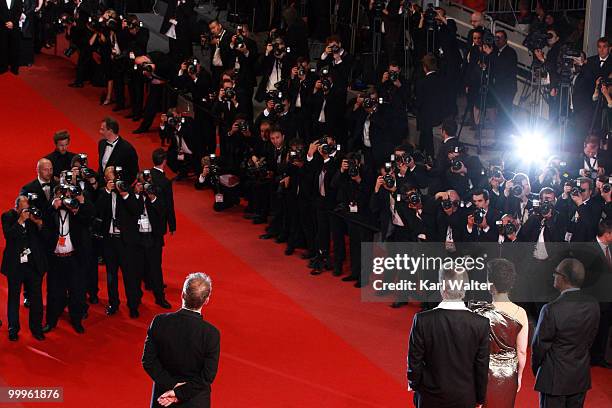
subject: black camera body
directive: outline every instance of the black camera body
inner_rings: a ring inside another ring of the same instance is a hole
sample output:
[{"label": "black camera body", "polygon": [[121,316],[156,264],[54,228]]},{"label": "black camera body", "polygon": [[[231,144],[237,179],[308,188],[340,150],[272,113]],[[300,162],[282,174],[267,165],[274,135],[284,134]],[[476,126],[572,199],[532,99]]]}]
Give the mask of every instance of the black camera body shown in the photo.
[{"label": "black camera body", "polygon": [[143,189],[146,194],[156,195],[157,193],[157,191],[155,185],[151,183],[147,182],[145,182],[143,186]]},{"label": "black camera body", "polygon": [[508,237],[511,235],[515,234],[517,232],[517,228],[514,223],[510,222],[509,222],[505,224],[500,220],[501,221],[497,221],[499,234]]},{"label": "black camera body", "polygon": [[398,80],[400,76],[400,73],[397,71],[390,71],[388,72],[389,76],[389,80],[392,82],[394,82]]},{"label": "black camera body", "polygon": [[360,173],[360,164],[358,160],[352,159],[347,161],[349,166],[348,171],[349,178],[350,177],[357,177]]},{"label": "black camera body", "polygon": [[476,225],[480,225],[484,220],[486,216],[486,212],[485,209],[481,208],[476,208],[472,214]]},{"label": "black camera body", "polygon": [[230,101],[236,96],[236,92],[234,88],[232,87],[227,87],[225,88],[224,89],[224,94],[223,98],[222,98],[225,102]]},{"label": "black camera body", "polygon": [[534,200],[533,202],[533,206],[534,212],[538,215],[542,216],[546,216],[550,214],[554,209],[554,204],[550,201],[545,201],[541,202],[538,200]]},{"label": "black camera body", "polygon": [[510,190],[510,194],[516,197],[517,197],[521,196],[523,192],[523,188],[522,185],[514,185]]},{"label": "black camera body", "polygon": [[321,149],[322,153],[329,155],[333,153],[334,151],[338,150],[338,147],[327,143],[327,139],[326,137],[322,137],[318,142],[319,142]]},{"label": "black camera body", "polygon": [[305,151],[302,149],[296,149],[294,150],[290,150],[289,153],[288,161],[292,164],[296,162],[303,162],[305,157],[306,157]]},{"label": "black camera body", "polygon": [[545,31],[541,30],[537,30],[530,33],[526,37],[523,42],[523,46],[527,48],[532,52],[537,49],[544,49],[548,44],[548,40],[552,38],[552,35]]},{"label": "black camera body", "polygon": [[433,3],[428,3],[426,8],[424,12],[424,24],[426,29],[431,31],[437,29],[438,26],[436,21],[437,13],[435,9],[434,8]]},{"label": "black camera body", "polygon": [[612,190],[612,185],[610,183],[606,183],[602,185],[602,192],[606,193],[610,193]]},{"label": "black camera body", "polygon": [[461,170],[464,165],[463,161],[456,159],[452,160],[451,161],[451,169],[455,171],[457,171]]},{"label": "black camera body", "polygon": [[38,219],[41,219],[43,215],[41,210],[38,208],[34,206],[30,206],[27,210],[32,216]]}]

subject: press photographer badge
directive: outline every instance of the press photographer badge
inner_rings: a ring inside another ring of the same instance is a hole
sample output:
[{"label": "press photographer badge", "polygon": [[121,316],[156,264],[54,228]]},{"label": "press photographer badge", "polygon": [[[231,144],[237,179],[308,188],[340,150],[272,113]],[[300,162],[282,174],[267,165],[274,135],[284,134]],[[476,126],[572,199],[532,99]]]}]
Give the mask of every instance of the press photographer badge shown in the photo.
[{"label": "press photographer badge", "polygon": [[147,231],[150,229],[149,219],[143,215],[141,215],[139,221],[138,219],[138,224],[139,224],[142,230]]},{"label": "press photographer badge", "polygon": [[219,193],[217,194],[215,194],[215,203],[222,203],[224,202],[224,198],[223,194]]}]

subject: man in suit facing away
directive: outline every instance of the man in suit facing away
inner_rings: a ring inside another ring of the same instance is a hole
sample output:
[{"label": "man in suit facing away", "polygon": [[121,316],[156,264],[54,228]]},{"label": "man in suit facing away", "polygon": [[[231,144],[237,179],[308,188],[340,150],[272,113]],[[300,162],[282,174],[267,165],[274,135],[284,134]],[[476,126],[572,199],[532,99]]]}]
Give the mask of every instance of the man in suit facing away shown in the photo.
[{"label": "man in suit facing away", "polygon": [[191,273],[185,280],[182,293],[182,308],[176,312],[158,315],[153,320],[147,332],[142,360],[143,367],[154,382],[151,406],[153,408],[179,403],[181,407],[205,408],[210,406],[211,385],[217,373],[220,350],[220,335],[218,329],[202,318],[201,308],[209,302],[212,286],[211,278],[203,273]]},{"label": "man in suit facing away", "polygon": [[[475,314],[468,310],[463,302],[465,291],[462,286],[470,282],[466,272],[460,273],[455,270],[442,268],[439,274],[439,282],[444,285],[441,291],[442,301],[436,308],[416,314],[413,321],[409,342],[407,375],[410,389],[415,391],[414,401],[417,408],[466,408],[481,407],[485,400],[488,377],[489,351],[489,322],[487,318]],[[462,289],[456,289],[456,285],[460,285]]]},{"label": "man in suit facing away", "polygon": [[554,272],[554,287],[561,292],[560,297],[542,307],[532,342],[532,369],[536,377],[535,390],[540,392],[540,408],[554,408],[559,407],[570,408],[583,407],[587,391],[591,386],[589,350],[597,333],[600,315],[599,306],[593,298],[582,293],[580,289],[585,279],[585,269],[582,263],[574,258],[566,258],[558,265]]},{"label": "man in suit facing away", "polygon": [[18,75],[19,67],[20,37],[21,33],[19,22],[23,9],[23,0],[7,0],[0,2],[0,74],[4,73],[10,69],[13,74]]},{"label": "man in suit facing away", "polygon": [[112,166],[122,168],[122,180],[131,185],[135,179],[138,171],[138,158],[137,153],[133,146],[127,141],[119,136],[119,125],[115,119],[107,117],[103,119],[99,132],[102,137],[98,144],[99,162],[99,168],[98,173],[102,176],[107,167]]},{"label": "man in suit facing away", "polygon": [[420,131],[419,145],[419,149],[432,156],[434,155],[433,128],[441,124],[448,114],[448,98],[449,92],[446,88],[445,82],[442,76],[438,73],[437,62],[436,58],[432,54],[428,54],[423,57],[422,66],[425,73],[425,77],[418,80],[416,86],[416,102],[418,127]]}]

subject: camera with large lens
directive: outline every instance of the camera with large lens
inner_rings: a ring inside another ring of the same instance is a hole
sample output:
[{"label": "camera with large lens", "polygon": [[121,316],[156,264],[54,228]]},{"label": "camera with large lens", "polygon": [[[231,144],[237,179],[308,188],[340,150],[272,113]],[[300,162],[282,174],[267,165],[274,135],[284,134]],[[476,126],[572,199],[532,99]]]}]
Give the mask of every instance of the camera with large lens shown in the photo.
[{"label": "camera with large lens", "polygon": [[147,182],[146,181],[143,185],[143,189],[146,194],[156,195],[157,193],[155,185],[151,183]]},{"label": "camera with large lens", "polygon": [[330,90],[332,85],[332,83],[330,77],[330,72],[329,68],[326,66],[319,71],[320,80],[321,80],[322,89],[326,92]]},{"label": "camera with large lens", "polygon": [[492,167],[490,171],[490,177],[498,179],[500,179],[504,177],[502,172],[500,168],[498,167]]},{"label": "camera with large lens", "polygon": [[510,190],[510,194],[515,197],[517,197],[521,196],[523,192],[523,188],[522,185],[514,185]]},{"label": "camera with large lens", "polygon": [[444,210],[448,210],[459,205],[457,201],[453,201],[449,198],[447,199],[445,199],[441,200],[441,205]]},{"label": "camera with large lens", "polygon": [[235,40],[235,45],[237,48],[241,48],[245,46],[245,41],[243,33],[242,26],[237,26],[237,32]]},{"label": "camera with large lens", "polygon": [[240,132],[244,133],[248,131],[249,129],[248,123],[245,121],[240,121],[238,124],[238,128]]},{"label": "camera with large lens", "polygon": [[499,226],[498,227],[499,234],[508,237],[516,233],[517,229],[514,223],[510,222],[503,224],[503,221],[500,220],[495,223]]},{"label": "camera with large lens", "polygon": [[417,205],[421,203],[421,194],[417,191],[411,191],[407,193],[402,197],[408,204]]},{"label": "camera with large lens", "polygon": [[70,197],[63,197],[61,201],[63,206],[67,208],[67,209],[71,209],[73,210],[78,209],[80,204],[78,200],[76,198]]},{"label": "camera with large lens", "polygon": [[612,190],[612,185],[610,183],[607,183],[603,184],[601,189],[603,193],[610,193]]},{"label": "camera with large lens", "polygon": [[322,137],[318,142],[320,145],[322,153],[329,155],[333,153],[333,152],[337,150],[337,146],[332,145],[327,143],[327,137]]},{"label": "camera with large lens", "polygon": [[429,30],[435,30],[437,27],[436,16],[437,18],[437,13],[432,3],[428,3],[426,8],[424,12],[424,24],[426,29]]},{"label": "camera with large lens", "polygon": [[389,71],[388,73],[390,82],[394,82],[397,81],[399,79],[400,73],[397,71]]},{"label": "camera with large lens", "polygon": [[548,44],[548,40],[552,38],[552,34],[548,33],[547,31],[541,30],[536,30],[529,33],[523,42],[523,46],[527,48],[532,52],[537,49],[544,49]]},{"label": "camera with large lens", "polygon": [[127,23],[127,28],[130,29],[142,28],[143,26],[143,22],[135,19]]},{"label": "camera with large lens", "polygon": [[355,159],[348,160],[348,162],[349,167],[348,168],[348,173],[349,177],[356,177],[359,175],[360,165],[359,161]]},{"label": "camera with large lens", "polygon": [[306,155],[303,149],[297,148],[299,149],[293,149],[289,151],[289,155],[288,162],[292,164],[296,162],[303,162]]},{"label": "camera with large lens", "polygon": [[152,74],[154,70],[154,68],[153,64],[146,62],[144,62],[140,64],[134,64],[133,69],[135,71],[138,73],[143,74],[147,73]]},{"label": "camera with large lens", "polygon": [[42,215],[42,211],[38,208],[34,206],[30,206],[30,207],[26,209],[32,216],[38,219],[41,219],[43,214]]},{"label": "camera with large lens", "polygon": [[393,166],[391,162],[387,162],[389,163],[385,163],[385,173],[383,176],[383,180],[385,184],[386,187],[390,189],[394,187],[396,182],[395,178],[393,174]]},{"label": "camera with large lens", "polygon": [[585,189],[584,189],[579,186],[575,186],[571,188],[570,194],[571,196],[576,197],[581,196],[582,193],[585,192]]},{"label": "camera with large lens", "polygon": [[285,52],[289,52],[289,49],[285,47],[285,45],[281,43],[275,42],[272,45],[273,49],[273,53],[276,59],[277,58],[281,58]]},{"label": "camera with large lens", "polygon": [[455,171],[460,171],[464,165],[463,161],[457,159],[453,159],[452,161],[451,159],[451,169]]},{"label": "camera with large lens", "polygon": [[306,76],[307,71],[306,68],[304,68],[301,64],[298,68],[298,75],[301,76]]},{"label": "camera with large lens", "polygon": [[482,208],[478,208],[474,210],[473,214],[474,222],[476,225],[480,225],[484,220],[486,216],[486,210]]},{"label": "camera with large lens", "polygon": [[534,210],[538,215],[545,216],[549,215],[554,209],[554,204],[550,201],[545,201],[541,202],[537,200],[533,200],[533,206]]},{"label": "camera with large lens", "polygon": [[236,92],[234,88],[232,87],[226,87],[225,89],[224,87],[224,92],[223,101],[226,102],[230,101],[236,96]]},{"label": "camera with large lens", "polygon": [[196,58],[190,58],[186,60],[185,59],[184,63],[187,67],[187,70],[188,74],[193,75],[197,74],[197,67],[200,63],[198,59]]},{"label": "camera with large lens", "polygon": [[363,107],[367,109],[374,109],[377,107],[378,101],[374,98],[373,98],[368,95],[369,96],[365,96],[363,100]]}]

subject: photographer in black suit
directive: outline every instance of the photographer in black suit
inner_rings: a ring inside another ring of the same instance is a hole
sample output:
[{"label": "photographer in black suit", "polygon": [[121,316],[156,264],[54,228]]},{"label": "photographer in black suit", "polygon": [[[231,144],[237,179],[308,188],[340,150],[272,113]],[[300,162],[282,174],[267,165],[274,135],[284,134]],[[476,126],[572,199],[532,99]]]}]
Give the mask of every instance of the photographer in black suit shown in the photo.
[{"label": "photographer in black suit", "polygon": [[177,62],[182,60],[192,55],[192,35],[191,24],[194,17],[194,9],[195,5],[193,0],[171,0],[167,2],[168,6],[159,32],[169,37],[170,56]]},{"label": "photographer in black suit", "polygon": [[163,226],[163,234],[169,231],[172,236],[176,231],[176,218],[174,206],[174,200],[172,182],[165,174],[165,168],[167,157],[166,153],[162,147],[153,151],[152,156],[152,161],[154,166],[151,170],[150,173],[153,184],[159,188],[165,205],[165,210]]},{"label": "photographer in black suit", "polygon": [[[148,282],[155,297],[156,304],[168,310],[171,306],[165,299],[163,284],[162,271],[163,223],[165,210],[163,199],[157,197],[158,189],[140,172],[132,190],[125,202],[126,211],[122,231],[124,241],[127,247],[130,286],[126,285],[126,289],[132,293],[131,297],[140,300],[142,293],[140,284],[143,279]],[[131,308],[131,314],[138,316],[137,306]]]},{"label": "photographer in black suit", "polygon": [[553,273],[554,277],[554,287],[561,292],[559,297],[542,308],[532,342],[532,370],[536,377],[535,390],[540,392],[540,408],[573,407],[582,407],[588,390],[591,386],[589,350],[597,333],[600,315],[599,306],[594,299],[582,293],[581,289],[585,276],[585,268],[581,262],[573,258],[566,258],[558,265]]},{"label": "photographer in black suit", "polygon": [[125,245],[130,243],[130,237],[126,237],[124,229],[129,228],[128,223],[130,222],[126,207],[129,196],[127,183],[118,178],[116,168],[111,166],[104,171],[104,185],[99,194],[95,205],[99,216],[102,221],[101,230],[104,239],[103,243],[104,257],[106,264],[107,284],[109,303],[105,311],[108,316],[114,315],[118,310],[120,302],[118,288],[118,270],[121,268],[126,294],[130,317],[138,318],[138,307],[142,293],[134,287],[134,280],[132,276],[132,270],[129,266],[130,255]]},{"label": "photographer in black suit", "polygon": [[23,9],[23,0],[7,0],[0,3],[0,75],[10,69],[13,74],[18,75],[20,50],[21,32],[19,25],[20,20]]},{"label": "photographer in black suit", "polygon": [[232,41],[233,33],[226,30],[218,20],[214,20],[209,23],[209,27],[211,36],[210,40],[211,52],[210,61],[211,59],[211,69],[213,88],[215,88],[219,83],[223,73],[226,69],[234,67],[235,60],[234,53],[230,45]]},{"label": "photographer in black suit", "polygon": [[485,400],[487,388],[489,357],[489,319],[470,312],[464,304],[465,289],[454,290],[449,287],[453,283],[463,284],[468,282],[467,272],[459,273],[453,270],[441,269],[439,275],[439,283],[445,282],[445,289],[441,290],[442,301],[435,309],[415,314],[409,342],[407,375],[410,389],[415,390],[414,401],[417,408],[459,407],[481,407]]},{"label": "photographer in black suit", "polygon": [[27,197],[19,195],[15,202],[15,208],[2,214],[2,226],[6,244],[3,254],[0,272],[6,276],[8,281],[8,309],[9,340],[16,341],[20,330],[19,317],[19,302],[22,284],[28,287],[30,303],[29,326],[34,338],[38,340],[45,340],[42,331],[43,305],[42,300],[42,281],[44,274],[47,270],[47,258],[44,250],[41,233],[42,225],[42,213],[40,209],[31,209]]},{"label": "photographer in black suit", "polygon": [[45,234],[49,256],[49,272],[47,282],[47,302],[46,325],[42,332],[47,332],[55,328],[62,313],[67,299],[71,323],[75,331],[80,334],[85,333],[81,322],[84,317],[87,308],[85,291],[86,279],[79,264],[81,259],[77,257],[84,249],[84,242],[83,238],[88,231],[91,218],[95,212],[93,204],[86,200],[82,190],[75,186],[61,185],[57,187],[49,210],[43,213]]},{"label": "photographer in black suit", "polygon": [[103,176],[105,169],[110,166],[119,167],[123,168],[123,180],[129,185],[135,180],[138,169],[138,157],[135,149],[129,142],[119,136],[119,125],[114,119],[107,117],[102,121],[99,132],[102,137],[98,144],[99,164],[99,169],[98,173]]},{"label": "photographer in black suit", "polygon": [[220,351],[220,335],[218,329],[202,318],[202,307],[209,302],[212,289],[211,279],[205,273],[194,273],[187,276],[182,290],[182,308],[176,312],[155,316],[148,330],[142,358],[142,366],[154,382],[151,407],[156,408],[177,403],[186,408],[210,408],[211,386],[217,373]]},{"label": "photographer in black suit", "polygon": [[30,194],[35,194],[37,198],[31,200],[31,204],[42,210],[47,209],[50,205],[53,198],[54,191],[57,184],[55,180],[53,180],[53,169],[52,162],[45,158],[38,160],[37,167],[37,177],[38,178],[23,186],[20,191],[20,195],[27,196]]}]

